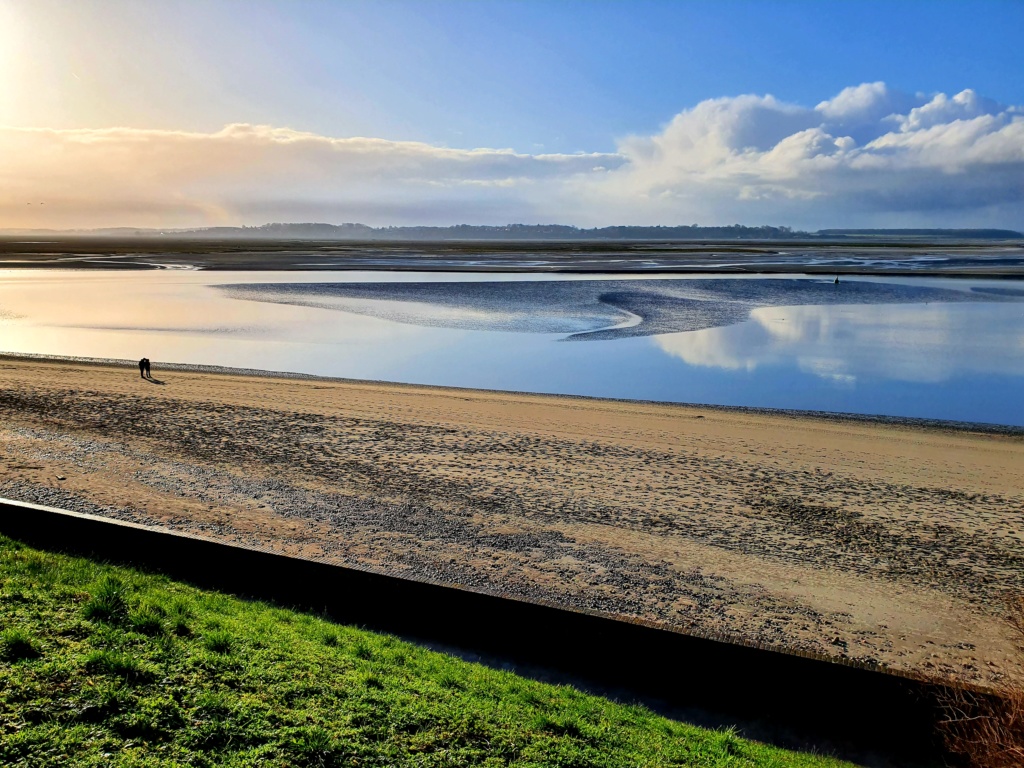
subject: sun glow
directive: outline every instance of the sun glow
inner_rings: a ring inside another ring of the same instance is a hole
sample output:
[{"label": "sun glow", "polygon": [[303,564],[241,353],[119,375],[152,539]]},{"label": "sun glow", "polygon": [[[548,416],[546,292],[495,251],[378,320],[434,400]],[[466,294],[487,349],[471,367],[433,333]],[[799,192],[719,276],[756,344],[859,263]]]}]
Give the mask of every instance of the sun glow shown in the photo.
[{"label": "sun glow", "polygon": [[25,35],[26,26],[17,9],[11,5],[0,4],[0,124],[16,124],[16,106],[20,99],[22,87],[22,79],[18,74],[23,65],[26,45]]}]

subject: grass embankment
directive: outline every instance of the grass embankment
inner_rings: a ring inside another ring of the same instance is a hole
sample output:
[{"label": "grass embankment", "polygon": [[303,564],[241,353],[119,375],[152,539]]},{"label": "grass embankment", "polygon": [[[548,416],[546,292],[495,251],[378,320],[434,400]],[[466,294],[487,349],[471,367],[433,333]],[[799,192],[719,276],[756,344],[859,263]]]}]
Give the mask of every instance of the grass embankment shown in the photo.
[{"label": "grass embankment", "polygon": [[838,761],[779,750],[742,740],[729,731],[714,732],[672,722],[639,707],[618,704],[563,686],[545,685],[423,649],[392,637],[341,626],[311,615],[205,591],[159,576],[35,550],[0,536],[0,765],[376,766],[561,765],[840,766]]}]

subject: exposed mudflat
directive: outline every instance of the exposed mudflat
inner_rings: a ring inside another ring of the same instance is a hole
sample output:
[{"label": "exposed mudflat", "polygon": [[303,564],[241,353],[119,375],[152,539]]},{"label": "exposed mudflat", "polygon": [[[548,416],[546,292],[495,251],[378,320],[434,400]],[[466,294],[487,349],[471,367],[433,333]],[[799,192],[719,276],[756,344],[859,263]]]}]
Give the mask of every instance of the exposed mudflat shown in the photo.
[{"label": "exposed mudflat", "polygon": [[716,278],[680,280],[575,280],[569,281],[418,283],[247,283],[216,286],[220,292],[237,299],[341,310],[417,325],[475,330],[571,334],[566,340],[603,340],[700,330],[744,322],[754,308],[811,305],[864,305],[1020,301],[1019,292],[1012,288],[990,288],[979,291],[890,283],[858,282],[834,282],[830,279],[740,279]]},{"label": "exposed mudflat", "polygon": [[983,682],[1014,673],[1012,644],[998,617],[1006,591],[1024,589],[1024,439],[1018,436],[717,409],[455,390],[358,382],[271,378],[153,369],[158,382],[140,380],[136,368],[0,358],[0,495],[211,536],[491,592],[649,620],[678,628]]},{"label": "exposed mudflat", "polygon": [[85,236],[58,232],[31,238],[0,232],[0,268],[263,270],[315,271],[328,270],[396,270],[452,272],[689,273],[927,274],[953,276],[1020,277],[1024,272],[1024,249],[1020,240],[925,238],[859,238],[775,240],[739,239],[713,240],[373,240],[302,240],[259,237],[248,239],[172,235]]}]

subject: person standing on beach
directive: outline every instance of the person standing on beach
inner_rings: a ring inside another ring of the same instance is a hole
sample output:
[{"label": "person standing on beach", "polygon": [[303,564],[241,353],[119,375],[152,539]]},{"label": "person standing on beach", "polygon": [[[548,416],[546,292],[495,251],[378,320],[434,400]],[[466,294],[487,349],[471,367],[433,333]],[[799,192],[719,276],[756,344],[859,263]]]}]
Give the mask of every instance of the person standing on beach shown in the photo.
[{"label": "person standing on beach", "polygon": [[141,358],[138,364],[140,372],[140,377],[145,379],[145,374],[147,367],[147,362],[148,362],[146,358]]},{"label": "person standing on beach", "polygon": [[145,368],[145,377],[152,379],[150,365],[150,361],[148,358],[144,358]]}]

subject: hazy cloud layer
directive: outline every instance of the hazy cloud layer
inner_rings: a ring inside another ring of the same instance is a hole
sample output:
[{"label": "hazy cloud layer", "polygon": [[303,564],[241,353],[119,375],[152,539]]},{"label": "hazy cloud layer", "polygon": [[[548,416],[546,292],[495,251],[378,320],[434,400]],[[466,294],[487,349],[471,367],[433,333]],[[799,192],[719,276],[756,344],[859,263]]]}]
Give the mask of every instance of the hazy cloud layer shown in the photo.
[{"label": "hazy cloud layer", "polygon": [[587,225],[614,223],[773,223],[797,226],[1024,226],[1024,109],[997,103],[966,90],[953,96],[900,94],[880,82],[846,89],[814,107],[788,104],[769,96],[748,95],[709,100],[677,114],[658,134],[623,138],[616,153],[530,154],[498,149],[458,149],[370,138],[333,138],[281,128],[235,124],[210,134],[118,128],[95,130],[0,129],[0,226],[175,226],[256,223],[272,220],[363,221],[370,224],[547,222],[557,221]]},{"label": "hazy cloud layer", "polygon": [[370,138],[333,138],[268,126],[232,125],[212,134],[118,128],[99,130],[53,130],[0,128],[0,216],[15,224],[52,222],[56,227],[120,224],[182,226],[193,224],[263,223],[268,220],[370,220],[374,223],[392,223],[395,218],[433,219],[450,209],[450,220],[461,222],[460,210],[481,208],[492,221],[505,204],[520,213],[542,203],[550,187],[581,175],[604,172],[625,162],[616,154],[521,154],[509,150],[479,149],[463,150]]}]

